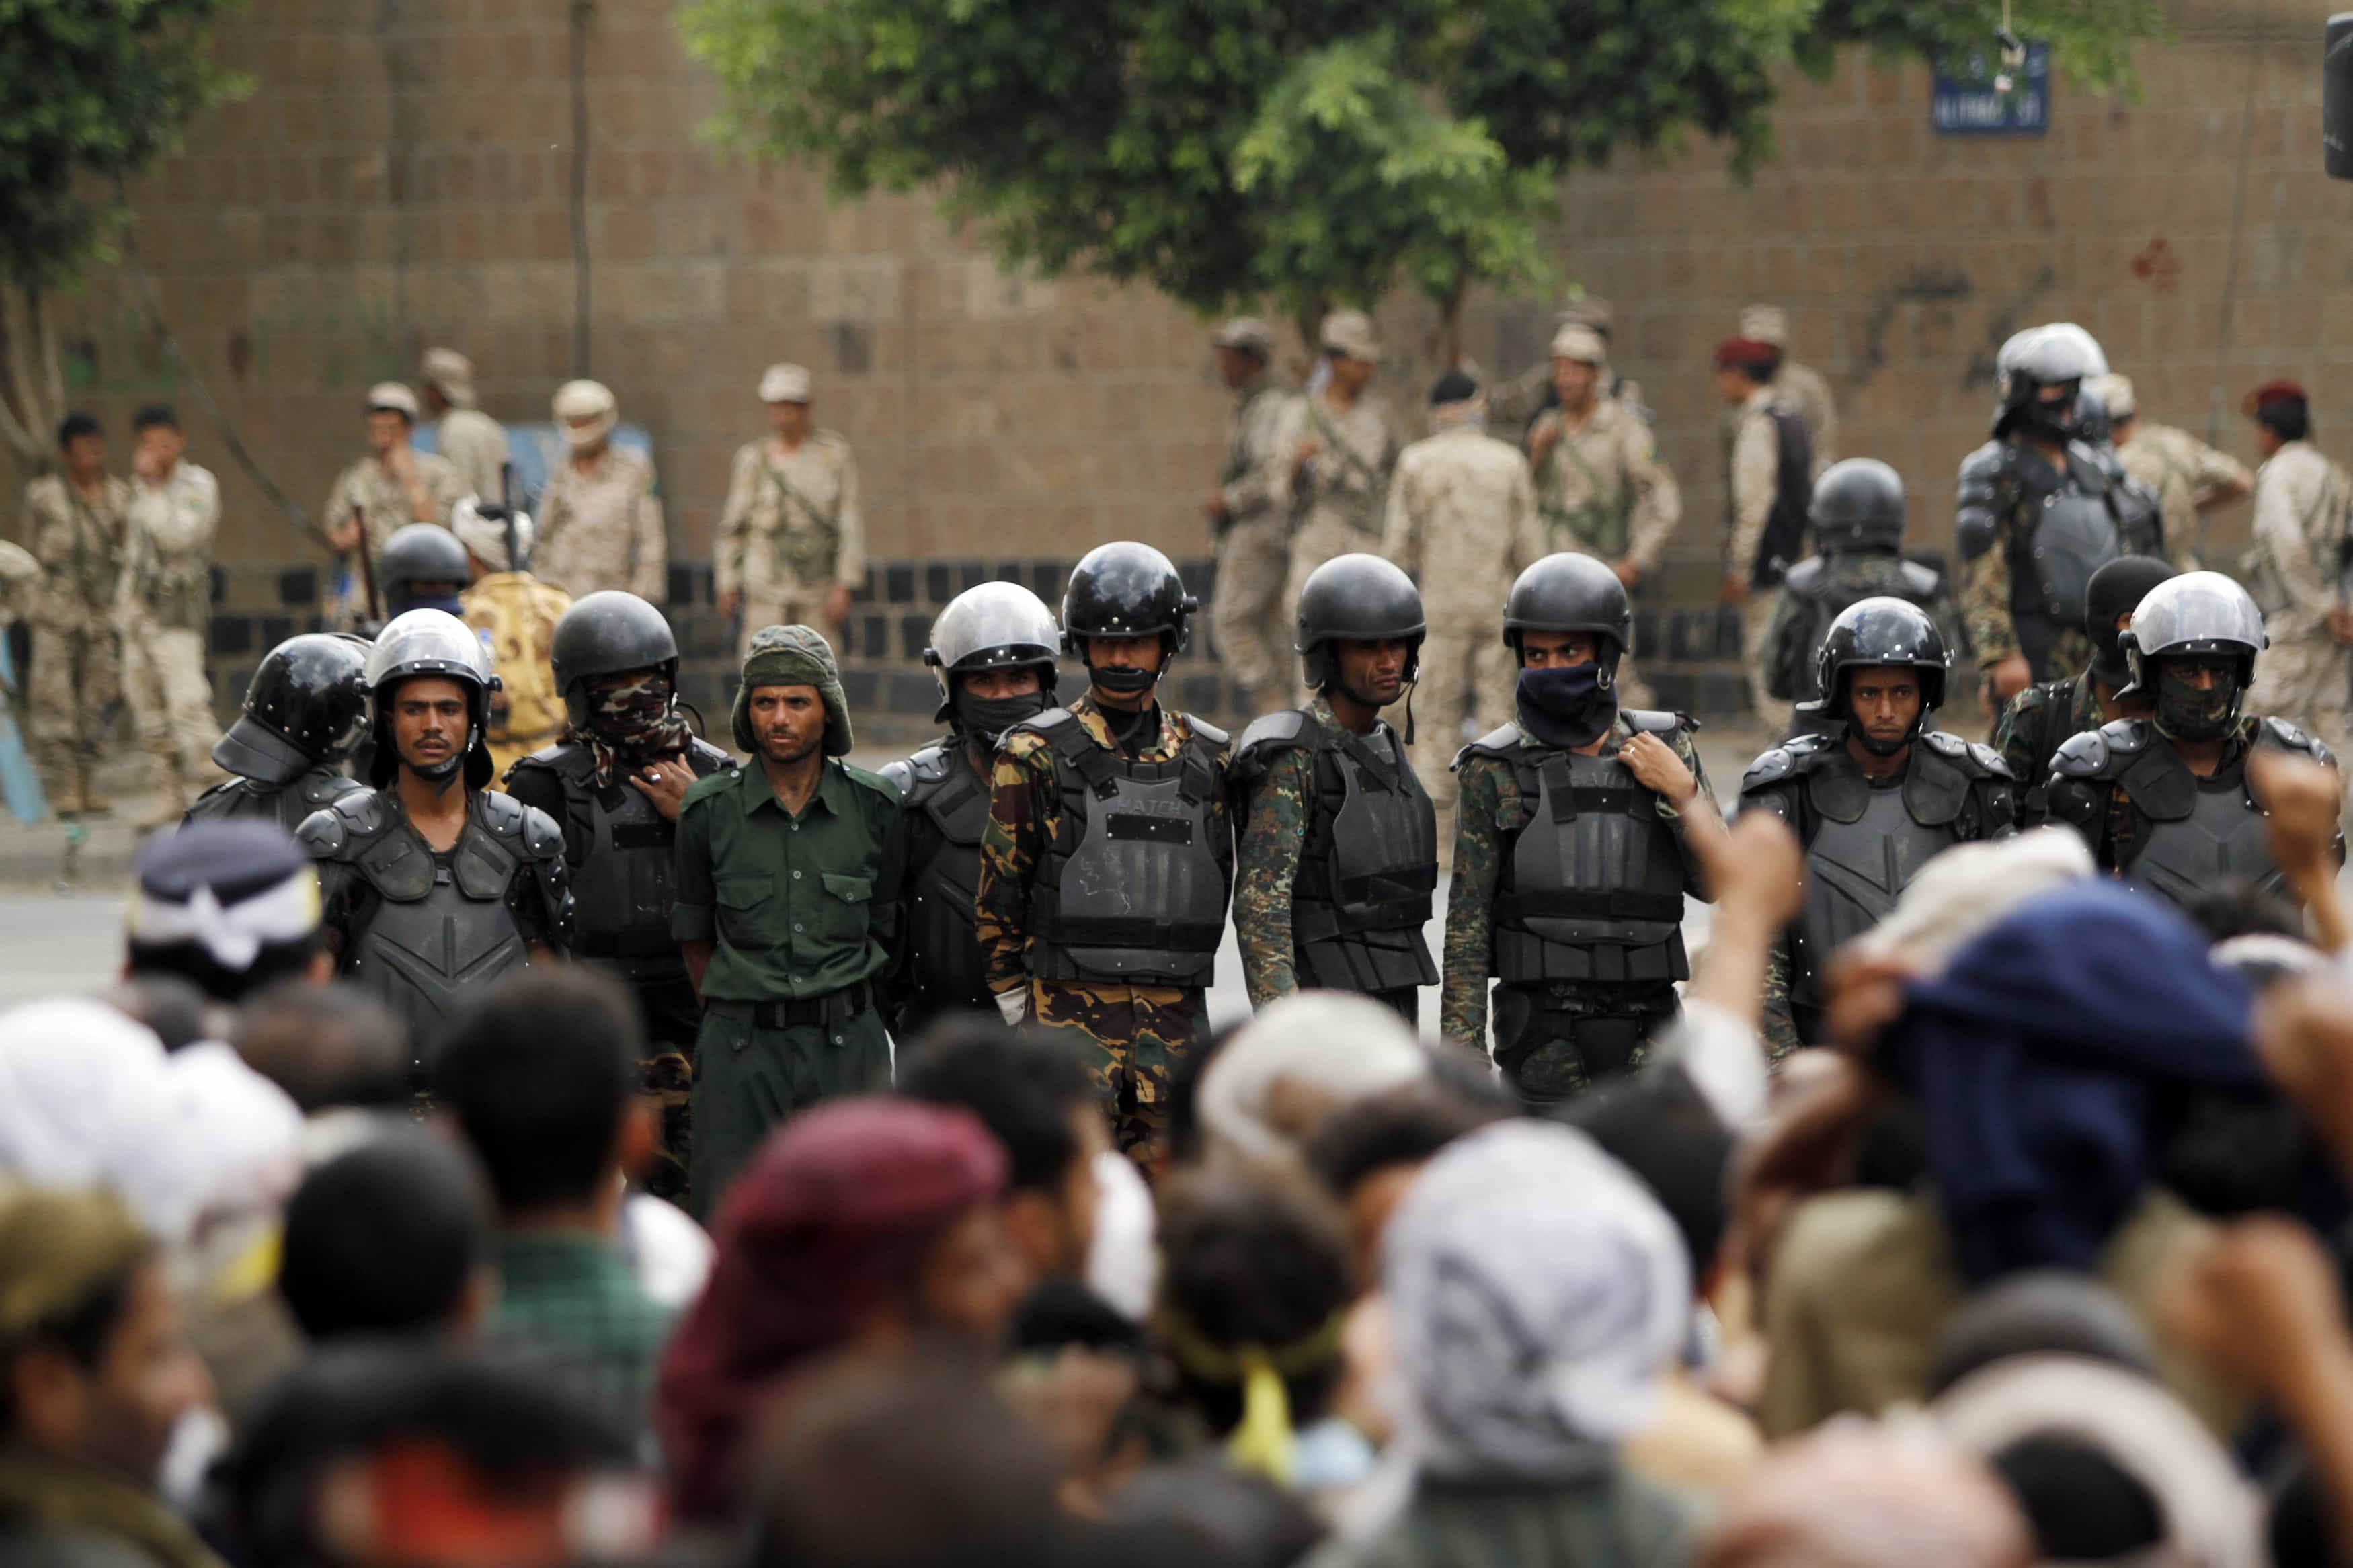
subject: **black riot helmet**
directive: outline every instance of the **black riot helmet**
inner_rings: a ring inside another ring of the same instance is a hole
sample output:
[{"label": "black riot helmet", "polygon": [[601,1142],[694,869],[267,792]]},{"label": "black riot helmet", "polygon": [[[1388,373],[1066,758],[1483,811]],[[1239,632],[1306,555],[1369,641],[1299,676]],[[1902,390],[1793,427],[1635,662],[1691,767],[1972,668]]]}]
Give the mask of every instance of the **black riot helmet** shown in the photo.
[{"label": "black riot helmet", "polygon": [[1604,685],[1614,683],[1616,666],[1630,647],[1632,610],[1624,586],[1611,567],[1593,556],[1564,552],[1538,559],[1518,576],[1507,595],[1503,629],[1504,640],[1518,654],[1524,632],[1585,632],[1599,639],[1598,660],[1605,673]]},{"label": "black riot helmet", "polygon": [[2171,564],[2158,558],[2128,555],[2111,560],[2094,572],[2087,584],[2084,628],[2093,645],[2092,669],[2100,681],[2114,690],[2125,688],[2132,677],[2121,643],[2120,617],[2129,617],[2149,592],[2176,574]]},{"label": "black riot helmet", "polygon": [[623,591],[608,590],[589,594],[575,603],[557,621],[551,643],[550,665],[572,729],[586,730],[591,718],[587,687],[594,679],[644,669],[657,669],[669,683],[675,703],[680,654],[673,631],[660,610],[639,596]]},{"label": "black riot helmet", "polygon": [[1411,646],[1403,679],[1410,684],[1417,677],[1419,650],[1427,632],[1422,599],[1409,575],[1379,555],[1353,552],[1335,557],[1315,569],[1303,584],[1297,606],[1295,650],[1303,656],[1309,687],[1321,691],[1335,679],[1336,668],[1330,646],[1335,641],[1406,641]]},{"label": "black riot helmet", "polygon": [[2132,679],[2118,695],[2145,697],[2158,702],[2158,728],[2184,739],[2211,739],[2211,733],[2180,733],[2180,727],[2169,727],[2157,666],[2165,658],[2228,658],[2234,662],[2237,687],[2227,703],[2228,712],[2214,716],[2218,730],[2235,722],[2259,653],[2268,645],[2262,615],[2250,595],[2235,580],[2220,573],[2201,571],[2174,576],[2146,592],[2119,639]]},{"label": "black riot helmet", "polygon": [[241,714],[213,748],[213,759],[231,773],[271,784],[284,784],[313,766],[333,764],[349,753],[365,731],[369,687],[365,673],[369,646],[364,638],[340,634],[311,633],[287,639],[266,654],[250,681]]},{"label": "black riot helmet", "polygon": [[1094,637],[1124,638],[1160,636],[1168,658],[1189,647],[1189,618],[1198,608],[1198,601],[1187,592],[1176,568],[1163,552],[1137,542],[1117,542],[1099,546],[1082,558],[1071,574],[1062,603],[1061,644],[1063,651],[1084,658],[1084,639]]},{"label": "black riot helmet", "polygon": [[1816,673],[1822,708],[1830,718],[1849,718],[1844,680],[1845,671],[1855,668],[1907,667],[1919,672],[1922,709],[1911,733],[1915,735],[1944,698],[1951,658],[1934,619],[1911,601],[1891,596],[1873,596],[1852,604],[1834,619],[1816,657]]},{"label": "black riot helmet", "polygon": [[[2108,373],[2107,363],[2098,343],[2084,329],[2069,321],[2033,328],[2014,335],[2002,347],[1996,361],[2000,401],[1992,433],[1998,437],[2018,431],[2063,442],[2075,437],[2082,382]],[[2042,394],[2053,387],[2065,389],[2066,396],[2055,402],[2044,402]]]},{"label": "black riot helmet", "polygon": [[400,684],[415,678],[434,677],[457,680],[467,691],[469,732],[454,765],[462,764],[466,786],[480,790],[491,781],[492,766],[486,742],[491,694],[501,688],[479,635],[456,617],[438,609],[418,608],[397,616],[380,631],[367,660],[366,678],[370,688],[375,747],[369,782],[380,788],[392,779],[399,763],[392,731],[392,700]]},{"label": "black riot helmet", "polygon": [[1893,552],[1900,549],[1905,524],[1905,496],[1902,479],[1891,466],[1872,458],[1848,458],[1831,466],[1815,483],[1809,511],[1820,548],[1825,552],[1876,551]]},{"label": "black riot helmet", "polygon": [[465,546],[448,530],[438,524],[419,522],[402,527],[388,538],[376,565],[376,576],[387,613],[396,616],[417,605],[421,598],[412,585],[428,583],[452,583],[461,589],[470,582],[470,569]]},{"label": "black riot helmet", "polygon": [[988,669],[1030,668],[1038,669],[1042,696],[1051,696],[1057,684],[1056,653],[1063,639],[1051,613],[1039,598],[1018,584],[995,580],[966,590],[944,607],[934,624],[923,660],[934,670],[943,700],[934,719],[945,721],[955,718],[960,677]]}]

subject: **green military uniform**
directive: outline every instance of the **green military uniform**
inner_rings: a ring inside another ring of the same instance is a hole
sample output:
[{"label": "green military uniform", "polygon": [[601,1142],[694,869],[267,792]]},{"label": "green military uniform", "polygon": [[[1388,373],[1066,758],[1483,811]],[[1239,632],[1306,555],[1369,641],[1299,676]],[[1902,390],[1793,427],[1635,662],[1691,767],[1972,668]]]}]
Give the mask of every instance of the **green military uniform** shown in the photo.
[{"label": "green military uniform", "polygon": [[[1035,978],[1040,937],[1031,928],[1031,904],[1042,863],[1050,847],[1066,843],[1076,826],[1065,821],[1064,796],[1052,744],[1044,734],[1025,726],[1005,738],[992,769],[990,817],[982,842],[976,921],[987,986],[996,994],[1027,985],[1031,1016],[1039,1025],[1082,1043],[1111,1113],[1117,1144],[1132,1155],[1150,1146],[1164,1125],[1174,1064],[1208,1031],[1205,987]],[[1187,756],[1205,757],[1211,773],[1211,795],[1205,807],[1213,840],[1231,833],[1223,791],[1229,753],[1223,734],[1186,714],[1159,709],[1157,730],[1133,750],[1119,747],[1104,710],[1091,692],[1070,703],[1067,711],[1095,745],[1140,763],[1173,763]]]},{"label": "green military uniform", "polygon": [[2060,747],[2075,734],[2098,728],[2104,722],[2095,685],[2087,668],[2083,673],[2031,686],[2015,695],[2005,707],[1997,722],[1993,742],[2017,781],[2023,812],[2038,816],[2043,790],[2049,782],[2052,759]]},{"label": "green military uniform", "polygon": [[[1535,813],[1511,762],[1472,749],[1455,763],[1461,782],[1455,846],[1443,945],[1440,1035],[1483,1050],[1488,1024],[1489,980],[1495,973],[1496,898],[1504,866]],[[1559,980],[1501,986],[1496,994],[1499,1059],[1511,1049],[1504,1034],[1517,1033],[1525,1016],[1644,1014],[1659,1021],[1672,1016],[1678,1006],[1673,981],[1687,977],[1687,963],[1677,963],[1683,973],[1623,981]],[[1514,1084],[1533,1100],[1556,1100],[1579,1093],[1588,1083],[1580,1055],[1574,1049],[1538,1049],[1515,1065]],[[1686,721],[1663,738],[1692,773],[1710,810],[1715,809],[1712,792]],[[1637,731],[1623,712],[1602,742],[1599,757],[1615,757]],[[1654,808],[1681,837],[1683,815],[1661,796]],[[1686,875],[1695,889],[1698,881],[1686,852]]]},{"label": "green military uniform", "polygon": [[827,706],[826,760],[818,787],[798,816],[786,813],[757,763],[716,773],[689,788],[677,822],[678,899],[670,930],[681,942],[713,944],[701,988],[705,1011],[696,1042],[691,1185],[698,1213],[712,1213],[727,1183],[773,1127],[818,1100],[877,1088],[889,1077],[890,1050],[877,988],[894,938],[903,839],[898,794],[886,780],[839,760],[851,746],[849,719],[830,647],[818,632],[797,626],[766,628],[754,637],[736,705],[735,736],[739,749],[757,754],[747,715],[754,686],[808,684],[818,688]]}]

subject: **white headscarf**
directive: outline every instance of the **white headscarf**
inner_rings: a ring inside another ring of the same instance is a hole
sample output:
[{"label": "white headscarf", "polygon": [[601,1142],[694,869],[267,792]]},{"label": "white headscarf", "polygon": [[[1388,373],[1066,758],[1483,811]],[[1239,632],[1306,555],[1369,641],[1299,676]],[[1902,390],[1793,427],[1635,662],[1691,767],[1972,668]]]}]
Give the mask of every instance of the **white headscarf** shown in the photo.
[{"label": "white headscarf", "polygon": [[247,1066],[229,1045],[208,1040],[169,1056],[163,1068],[169,1113],[154,1136],[116,1149],[109,1173],[112,1184],[154,1235],[167,1241],[184,1240],[205,1218],[277,1210],[301,1178],[304,1117],[284,1090]]},{"label": "white headscarf", "polygon": [[172,1118],[164,1048],[154,1033],[113,1008],[86,998],[58,998],[26,1005],[0,1015],[0,1172],[34,1185],[68,1189],[111,1184],[121,1149],[159,1139]]},{"label": "white headscarf", "polygon": [[1200,1122],[1206,1133],[1251,1159],[1279,1159],[1296,1153],[1292,1138],[1271,1121],[1278,1087],[1287,1081],[1304,1093],[1327,1097],[1339,1105],[1348,1103],[1427,1078],[1431,1066],[1416,1036],[1395,1011],[1358,994],[1313,990],[1283,997],[1259,1012],[1220,1051],[1203,1075],[1199,1100]]},{"label": "white headscarf", "polygon": [[1693,1308],[1688,1262],[1674,1224],[1645,1187],[1582,1133],[1555,1123],[1514,1119],[1465,1135],[1440,1153],[1418,1177],[1386,1236],[1384,1278],[1394,1326],[1405,1435],[1422,1475],[1469,1479],[1556,1480],[1595,1471],[1649,1418],[1660,1377],[1685,1339]]},{"label": "white headscarf", "polygon": [[2097,868],[2081,836],[2065,827],[2049,826],[2003,840],[1958,846],[1934,858],[1906,887],[1894,911],[1848,944],[1851,951],[1872,957],[1905,959],[1926,972],[1939,972],[1956,952],[2037,894],[2094,876]]}]

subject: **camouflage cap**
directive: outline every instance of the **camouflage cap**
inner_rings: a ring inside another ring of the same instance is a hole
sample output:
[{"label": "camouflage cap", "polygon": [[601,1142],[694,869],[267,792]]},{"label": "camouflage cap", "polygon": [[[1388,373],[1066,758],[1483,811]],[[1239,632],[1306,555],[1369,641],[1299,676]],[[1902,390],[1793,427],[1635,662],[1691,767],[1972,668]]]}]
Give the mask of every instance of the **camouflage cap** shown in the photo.
[{"label": "camouflage cap", "polygon": [[474,384],[475,369],[470,359],[459,352],[443,346],[427,349],[421,362],[419,378],[425,384],[437,388],[454,406],[470,408],[477,401]]},{"label": "camouflage cap", "polygon": [[758,396],[763,403],[782,403],[807,404],[810,402],[812,386],[810,374],[806,367],[789,363],[779,363],[769,366],[764,374],[758,386]]},{"label": "camouflage cap", "polygon": [[1256,317],[1241,316],[1229,319],[1219,328],[1212,337],[1212,347],[1242,350],[1257,353],[1263,358],[1272,356],[1275,336],[1267,322]]},{"label": "camouflage cap", "polygon": [[371,386],[366,395],[365,408],[370,413],[384,411],[402,413],[413,423],[419,417],[419,404],[414,393],[405,384],[386,382]]},{"label": "camouflage cap", "polygon": [[15,1351],[37,1331],[82,1306],[99,1289],[137,1263],[149,1251],[150,1241],[123,1203],[101,1191],[64,1191],[10,1185],[0,1189],[0,1351]]},{"label": "camouflage cap", "polygon": [[1789,338],[1789,321],[1787,310],[1778,306],[1758,303],[1746,306],[1740,311],[1738,319],[1738,337],[1767,344],[1776,349],[1786,350]]},{"label": "camouflage cap", "polygon": [[1588,328],[1599,335],[1606,341],[1612,336],[1614,325],[1614,309],[1608,300],[1590,295],[1582,297],[1565,307],[1556,316],[1556,326],[1576,325]]},{"label": "camouflage cap", "polygon": [[764,686],[809,685],[818,690],[827,713],[823,750],[828,756],[848,755],[853,744],[852,728],[835,655],[826,637],[807,626],[770,626],[754,634],[744,659],[733,712],[733,731],[738,749],[750,755],[758,753],[750,721],[750,699],[754,689]]},{"label": "camouflage cap", "polygon": [[1378,363],[1380,350],[1372,320],[1361,310],[1347,310],[1332,312],[1324,317],[1318,332],[1319,346],[1324,352],[1335,353],[1366,363]]},{"label": "camouflage cap", "polygon": [[1552,358],[1571,360],[1596,366],[1607,363],[1607,344],[1600,334],[1589,327],[1572,323],[1560,326],[1552,339],[1549,352]]}]

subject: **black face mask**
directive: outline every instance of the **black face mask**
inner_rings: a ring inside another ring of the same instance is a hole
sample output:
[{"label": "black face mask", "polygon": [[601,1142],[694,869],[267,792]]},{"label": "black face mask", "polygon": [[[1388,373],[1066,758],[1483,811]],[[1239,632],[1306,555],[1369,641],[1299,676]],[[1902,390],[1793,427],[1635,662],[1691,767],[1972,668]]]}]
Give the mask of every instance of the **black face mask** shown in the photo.
[{"label": "black face mask", "polygon": [[1012,726],[1044,711],[1050,700],[1043,690],[1003,698],[982,698],[959,689],[953,701],[953,721],[966,737],[987,748],[993,748],[1001,735]]},{"label": "black face mask", "polygon": [[1605,669],[1599,662],[1545,668],[1522,668],[1517,681],[1516,704],[1520,722],[1542,743],[1569,750],[1593,743],[1610,729],[1618,715],[1618,700],[1614,687],[1614,671],[1606,672],[1612,678],[1605,681]]},{"label": "black face mask", "polygon": [[1158,679],[1158,671],[1122,666],[1099,667],[1088,665],[1092,683],[1103,691],[1124,696],[1138,695],[1151,689]]},{"label": "black face mask", "polygon": [[2236,719],[2240,690],[2235,670],[2211,689],[2202,690],[2187,679],[2187,659],[2157,660],[2154,721],[2160,733],[2173,739],[2197,742],[2221,739],[2228,733]]},{"label": "black face mask", "polygon": [[2067,400],[2056,404],[2047,403],[2037,397],[2031,398],[2021,406],[2013,427],[2021,433],[2063,445],[2074,437],[2077,426],[2074,398],[2071,395]]}]

